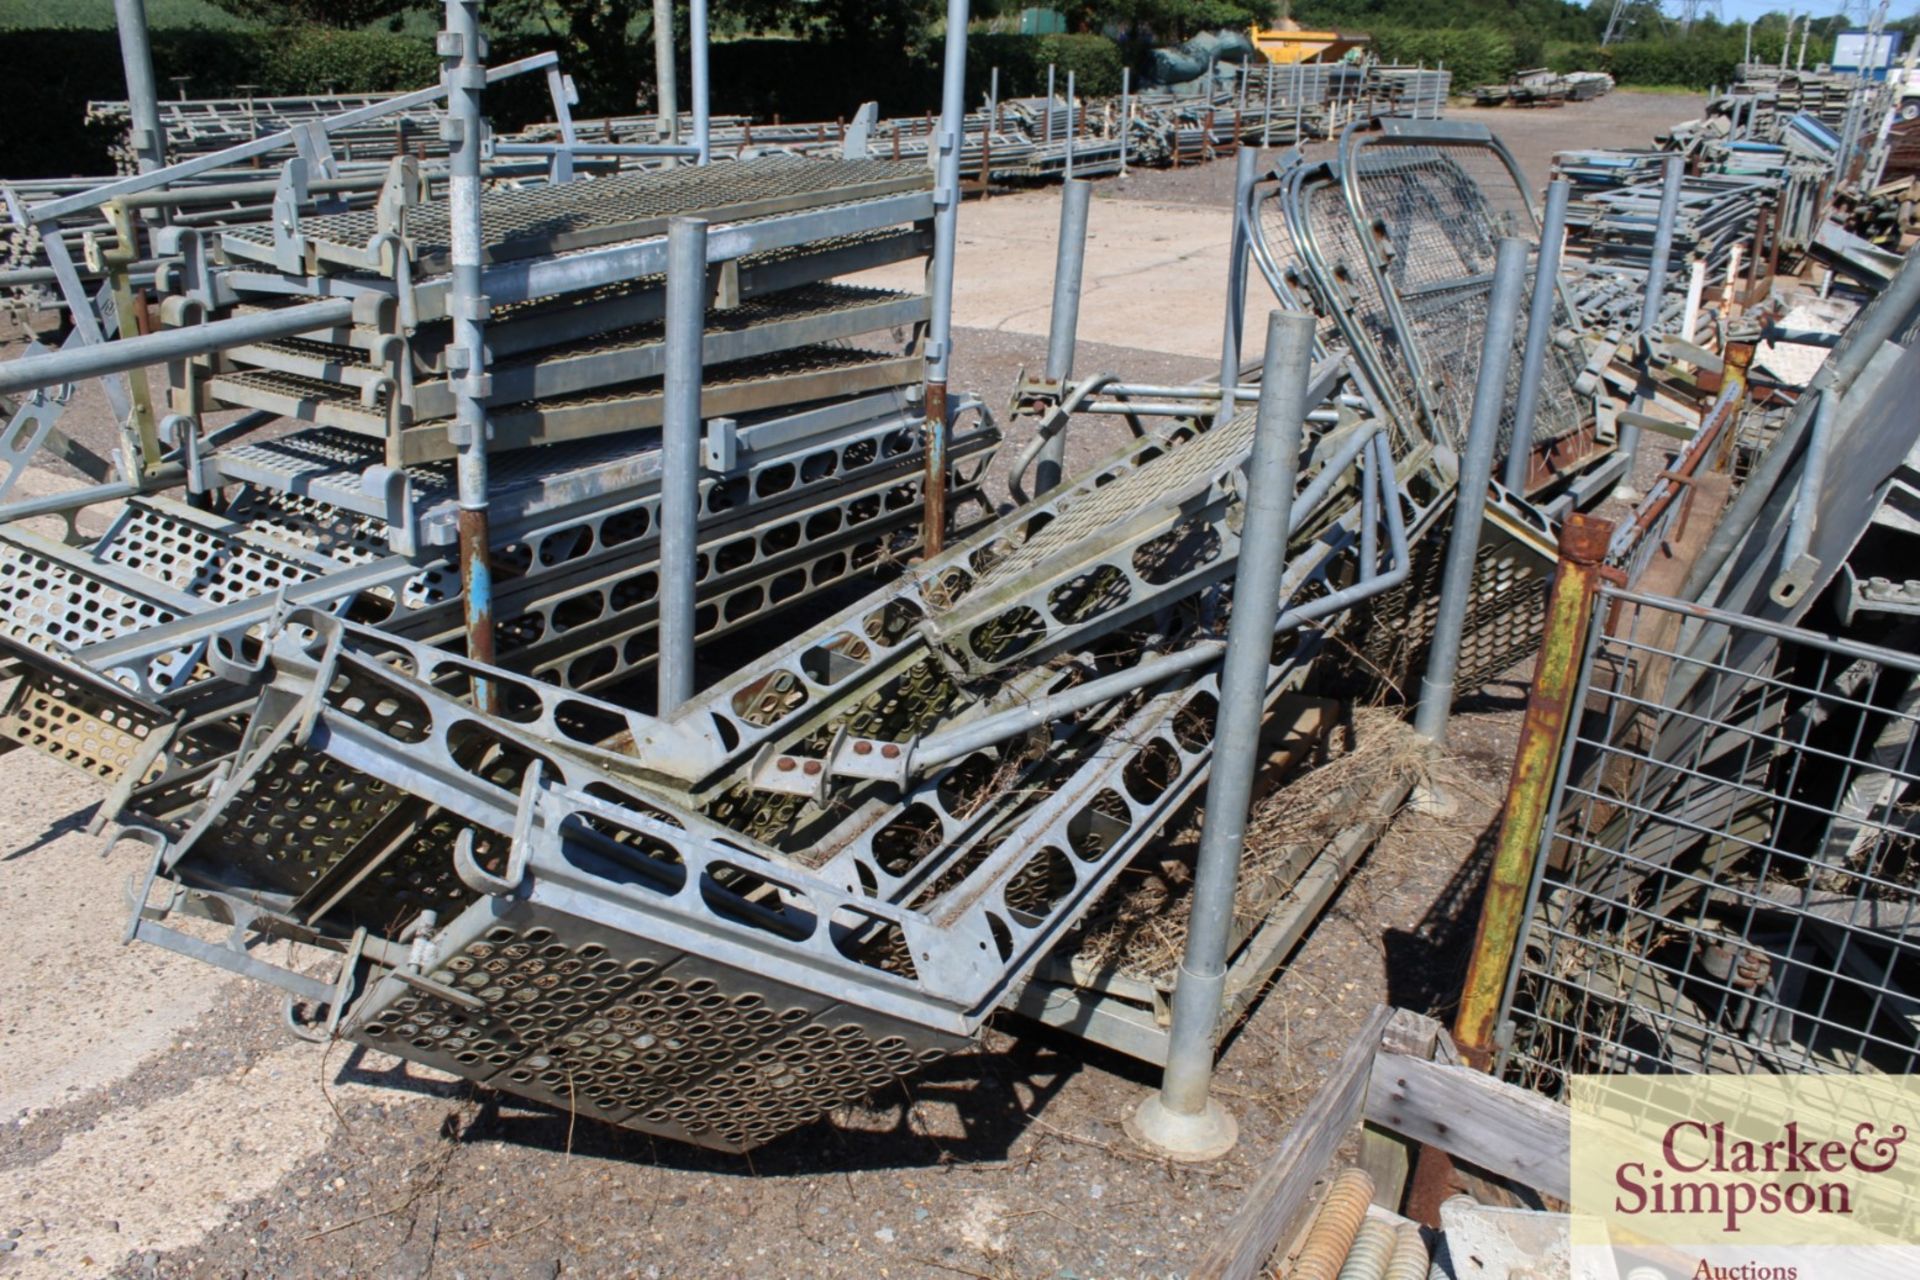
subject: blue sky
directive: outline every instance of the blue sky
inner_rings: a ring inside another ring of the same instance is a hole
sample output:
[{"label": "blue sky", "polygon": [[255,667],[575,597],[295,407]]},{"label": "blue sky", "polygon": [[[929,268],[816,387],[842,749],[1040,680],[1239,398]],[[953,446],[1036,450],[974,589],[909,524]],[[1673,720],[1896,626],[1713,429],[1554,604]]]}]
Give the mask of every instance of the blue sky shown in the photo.
[{"label": "blue sky", "polygon": [[[1793,10],[1797,14],[1811,13],[1818,18],[1824,18],[1839,12],[1840,6],[1837,0],[1798,0],[1798,4],[1784,0],[1720,0],[1720,12],[1723,19],[1732,22],[1757,18],[1770,12]],[[1900,18],[1912,13],[1918,5],[1912,0],[1894,0],[1889,7],[1889,18]],[[1667,7],[1669,13],[1676,12],[1678,7],[1676,0],[1668,0]],[[1856,15],[1861,11],[1857,2],[1853,8]]]}]

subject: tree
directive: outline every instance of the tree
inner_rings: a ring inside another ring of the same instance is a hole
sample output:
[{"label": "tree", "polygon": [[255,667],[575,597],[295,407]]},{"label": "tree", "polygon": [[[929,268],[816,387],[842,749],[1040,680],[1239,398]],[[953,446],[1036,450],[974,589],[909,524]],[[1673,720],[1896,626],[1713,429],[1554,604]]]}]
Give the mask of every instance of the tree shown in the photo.
[{"label": "tree", "polygon": [[[493,0],[484,11],[491,27],[505,31],[542,30],[558,44],[563,66],[573,75],[581,93],[580,112],[585,115],[629,114],[635,110],[645,61],[639,56],[643,41],[634,28],[642,13],[651,14],[649,0]],[[677,27],[684,48],[684,18]]]},{"label": "tree", "polygon": [[780,29],[850,48],[868,48],[908,57],[924,52],[936,22],[945,15],[943,0],[727,0],[726,9],[749,27],[765,30]]},{"label": "tree", "polygon": [[[860,97],[885,103],[914,101],[924,96],[930,76],[937,85],[939,51],[935,23],[945,15],[944,0],[724,0],[728,15],[748,29],[789,32],[814,45],[831,46],[831,53],[820,52],[823,65],[859,68]],[[812,56],[803,49],[791,74],[807,75],[804,60]]]},{"label": "tree", "polygon": [[422,7],[431,0],[212,0],[216,5],[227,12],[277,28],[315,25],[338,29],[352,29],[395,16],[410,9]]},{"label": "tree", "polygon": [[1244,31],[1256,23],[1271,22],[1282,7],[1274,0],[1081,0],[1066,12],[1075,30],[1099,32],[1115,28],[1124,30],[1131,44],[1150,38],[1159,43],[1176,44],[1197,33],[1222,29]]}]

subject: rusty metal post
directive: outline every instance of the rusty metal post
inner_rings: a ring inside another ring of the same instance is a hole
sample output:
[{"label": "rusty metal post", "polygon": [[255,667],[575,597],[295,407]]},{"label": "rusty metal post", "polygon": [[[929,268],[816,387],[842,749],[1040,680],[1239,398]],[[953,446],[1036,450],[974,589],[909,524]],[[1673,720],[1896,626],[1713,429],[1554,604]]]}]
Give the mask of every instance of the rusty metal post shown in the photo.
[{"label": "rusty metal post", "polygon": [[931,557],[943,552],[947,520],[946,450],[949,434],[947,382],[930,380],[925,383],[924,440],[925,460],[924,464],[923,555]]},{"label": "rusty metal post", "polygon": [[[1772,211],[1771,207],[1762,207],[1757,214],[1752,253],[1750,259],[1745,304],[1752,305],[1762,283],[1761,274],[1765,243],[1768,235],[1770,218]],[[1691,342],[1691,334],[1682,336]]]},{"label": "rusty metal post", "polygon": [[[450,146],[448,201],[451,250],[451,302],[453,343],[446,360],[455,390],[456,414],[448,434],[457,448],[458,532],[468,658],[490,666],[496,656],[490,559],[488,437],[490,433],[487,400],[491,391],[484,334],[491,307],[481,285],[483,234],[481,200],[481,159],[485,128],[480,102],[487,75],[482,64],[479,7],[475,0],[448,0],[440,46],[449,107],[442,131]],[[497,692],[490,680],[475,680],[473,694],[476,705],[493,711]]]},{"label": "rusty metal post", "polygon": [[[1768,241],[1768,280],[1771,281],[1777,278],[1780,252],[1780,227],[1783,223],[1783,218],[1778,211],[1778,201],[1769,208],[1775,215],[1772,220],[1771,235]],[[1691,341],[1690,334],[1687,339]]]},{"label": "rusty metal post", "polygon": [[964,136],[964,84],[969,0],[948,0],[944,51],[942,105],[938,131],[930,140],[929,158],[934,168],[934,247],[929,279],[931,310],[924,346],[923,431],[925,443],[923,554],[933,557],[943,549],[947,522],[947,449],[950,427],[948,399],[954,266],[957,252],[960,152]]},{"label": "rusty metal post", "polygon": [[1577,708],[1571,703],[1584,656],[1594,597],[1601,583],[1601,569],[1613,531],[1611,522],[1576,513],[1561,527],[1559,561],[1547,607],[1541,649],[1520,735],[1492,866],[1453,1033],[1465,1060],[1482,1070],[1491,1066],[1496,1022],[1541,841],[1561,749]]}]

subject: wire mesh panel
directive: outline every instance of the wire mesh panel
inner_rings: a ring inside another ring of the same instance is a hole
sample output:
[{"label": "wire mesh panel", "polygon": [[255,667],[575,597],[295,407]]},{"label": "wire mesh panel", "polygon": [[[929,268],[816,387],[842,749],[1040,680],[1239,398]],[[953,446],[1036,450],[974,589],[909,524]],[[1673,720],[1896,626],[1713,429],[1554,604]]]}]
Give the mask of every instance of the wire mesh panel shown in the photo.
[{"label": "wire mesh panel", "polygon": [[[1374,135],[1349,135],[1343,146],[1342,177],[1356,226],[1365,227],[1392,323],[1402,330],[1410,390],[1440,436],[1456,447],[1463,445],[1477,377],[1498,242],[1507,236],[1536,241],[1540,232],[1518,175],[1505,151],[1489,138],[1408,147]],[[1572,435],[1590,418],[1574,385],[1583,361],[1572,350],[1549,345],[1534,436],[1544,442]],[[1500,449],[1504,455],[1516,403],[1525,325],[1515,333],[1516,358],[1510,366]],[[1578,327],[1564,297],[1555,308],[1554,329],[1562,332]]]},{"label": "wire mesh panel", "polygon": [[[1502,677],[1538,650],[1544,621],[1548,586],[1554,562],[1548,543],[1535,528],[1530,537],[1524,518],[1529,511],[1503,495],[1494,495],[1480,536],[1468,609],[1462,624],[1458,684],[1471,689]],[[1451,511],[1415,549],[1407,582],[1361,607],[1356,625],[1341,642],[1338,665],[1354,689],[1411,699],[1429,662],[1452,519]]]},{"label": "wire mesh panel", "polygon": [[1284,310],[1309,312],[1316,317],[1316,361],[1343,352],[1348,346],[1332,313],[1315,294],[1314,285],[1294,231],[1289,222],[1288,204],[1297,198],[1297,190],[1308,166],[1294,162],[1254,186],[1246,213],[1252,259]]},{"label": "wire mesh panel", "polygon": [[1609,590],[1599,596],[1576,706],[1585,708],[1565,750],[1507,1003],[1505,1060],[1509,1074],[1552,1093],[1573,1072],[1913,1072],[1920,1057],[1920,667],[1913,621],[1885,631],[1880,649],[1656,597]]},{"label": "wire mesh panel", "polygon": [[1387,302],[1372,271],[1333,172],[1323,164],[1307,171],[1286,189],[1286,216],[1300,260],[1307,264],[1321,315],[1332,315],[1368,382],[1386,403],[1395,427],[1395,456],[1400,459],[1427,442],[1413,428],[1413,415],[1406,407],[1412,388],[1399,372],[1407,367],[1402,332],[1393,324]]}]

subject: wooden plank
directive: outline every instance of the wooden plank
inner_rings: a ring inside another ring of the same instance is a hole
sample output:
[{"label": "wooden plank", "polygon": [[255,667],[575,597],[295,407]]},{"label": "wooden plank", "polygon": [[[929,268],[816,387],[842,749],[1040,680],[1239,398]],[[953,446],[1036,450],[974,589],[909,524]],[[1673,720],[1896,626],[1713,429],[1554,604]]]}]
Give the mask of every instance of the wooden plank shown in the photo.
[{"label": "wooden plank", "polygon": [[1564,1201],[1570,1192],[1570,1114],[1566,1108],[1468,1067],[1438,1063],[1383,1052],[1374,1061],[1364,1107],[1364,1119],[1439,1149],[1455,1157]]},{"label": "wooden plank", "polygon": [[1312,1187],[1360,1116],[1368,1086],[1370,1066],[1393,1011],[1382,1004],[1377,1007],[1290,1131],[1218,1242],[1189,1274],[1189,1280],[1249,1280],[1257,1275],[1304,1204]]},{"label": "wooden plank", "polygon": [[1404,1009],[1396,1009],[1383,1034],[1380,1047],[1381,1051],[1426,1059],[1433,1057],[1442,1037],[1451,1038],[1436,1019]]},{"label": "wooden plank", "polygon": [[1373,1206],[1397,1213],[1402,1202],[1411,1167],[1412,1155],[1416,1147],[1408,1140],[1370,1123],[1362,1127],[1358,1166],[1372,1177],[1374,1184]]}]

